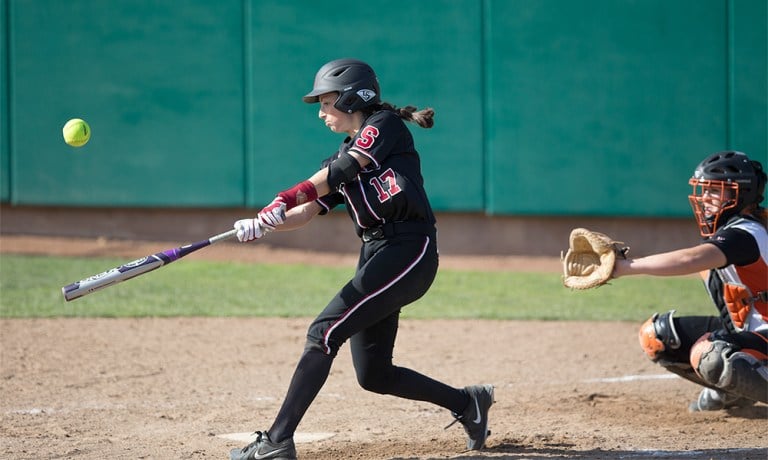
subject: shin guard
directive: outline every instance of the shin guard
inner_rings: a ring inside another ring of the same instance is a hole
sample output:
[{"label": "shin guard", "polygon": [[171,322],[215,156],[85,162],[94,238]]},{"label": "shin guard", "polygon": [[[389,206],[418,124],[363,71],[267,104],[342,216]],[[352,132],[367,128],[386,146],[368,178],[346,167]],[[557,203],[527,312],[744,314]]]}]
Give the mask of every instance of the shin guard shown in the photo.
[{"label": "shin guard", "polygon": [[723,340],[712,339],[709,334],[705,334],[696,342],[691,351],[691,364],[696,373],[707,383],[717,388],[755,401],[768,402],[768,366],[750,354],[743,351],[738,351],[734,345]]}]

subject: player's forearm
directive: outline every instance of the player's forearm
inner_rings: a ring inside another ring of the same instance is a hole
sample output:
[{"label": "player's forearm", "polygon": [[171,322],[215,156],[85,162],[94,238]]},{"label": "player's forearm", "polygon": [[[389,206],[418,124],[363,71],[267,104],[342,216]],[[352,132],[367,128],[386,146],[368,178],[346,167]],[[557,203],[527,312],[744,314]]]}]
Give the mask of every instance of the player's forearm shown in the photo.
[{"label": "player's forearm", "polygon": [[328,175],[328,168],[322,168],[315,173],[308,179],[314,186],[317,192],[318,197],[322,197],[329,194],[331,191],[327,181]]},{"label": "player's forearm", "polygon": [[727,261],[724,254],[715,246],[711,244],[703,244],[694,247],[656,254],[638,258],[617,261],[613,274],[614,278],[633,275],[674,276],[691,274],[725,265]]},{"label": "player's forearm", "polygon": [[286,216],[285,223],[275,228],[276,231],[291,231],[305,226],[314,217],[320,212],[321,208],[315,201],[297,206],[286,212]]}]

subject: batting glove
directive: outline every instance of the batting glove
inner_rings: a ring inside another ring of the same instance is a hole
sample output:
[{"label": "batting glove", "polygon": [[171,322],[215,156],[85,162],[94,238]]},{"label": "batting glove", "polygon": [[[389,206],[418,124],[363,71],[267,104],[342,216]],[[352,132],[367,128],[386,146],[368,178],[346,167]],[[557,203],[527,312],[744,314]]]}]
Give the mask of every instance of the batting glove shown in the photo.
[{"label": "batting glove", "polygon": [[239,220],[234,223],[234,227],[237,231],[236,235],[238,240],[241,242],[248,242],[262,237],[265,232],[261,224],[258,218],[252,218]]},{"label": "batting glove", "polygon": [[265,229],[274,230],[278,225],[282,225],[285,221],[286,216],[285,215],[287,206],[282,197],[276,197],[272,202],[258,213],[258,217]]}]

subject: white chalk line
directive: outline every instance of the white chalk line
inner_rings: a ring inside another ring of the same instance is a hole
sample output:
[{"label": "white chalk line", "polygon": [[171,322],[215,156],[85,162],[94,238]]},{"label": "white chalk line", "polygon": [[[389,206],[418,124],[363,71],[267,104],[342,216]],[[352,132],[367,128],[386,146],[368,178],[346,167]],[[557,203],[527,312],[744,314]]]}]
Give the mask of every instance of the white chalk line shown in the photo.
[{"label": "white chalk line", "polygon": [[[313,433],[303,433],[299,432],[294,434],[293,438],[295,443],[299,444],[319,441],[331,438],[336,434],[334,433],[323,432]],[[256,440],[256,434],[251,432],[242,432],[240,433],[229,433],[216,435],[220,438],[241,442],[248,444]]]},{"label": "white chalk line", "polygon": [[629,375],[617,377],[597,378],[582,380],[585,383],[619,383],[650,380],[656,380],[675,379],[680,377],[674,374],[668,373],[666,374],[635,375]]}]

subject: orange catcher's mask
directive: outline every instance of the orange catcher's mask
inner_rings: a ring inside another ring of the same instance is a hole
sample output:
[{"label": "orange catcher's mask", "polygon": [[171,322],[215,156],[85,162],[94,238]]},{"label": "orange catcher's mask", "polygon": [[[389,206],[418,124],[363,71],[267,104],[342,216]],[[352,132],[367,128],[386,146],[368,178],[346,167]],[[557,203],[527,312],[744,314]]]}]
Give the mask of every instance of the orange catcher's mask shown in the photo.
[{"label": "orange catcher's mask", "polygon": [[702,237],[712,236],[719,227],[734,212],[727,212],[737,207],[739,191],[739,184],[717,180],[703,180],[692,178],[688,182],[693,188],[692,194],[688,197]]}]

